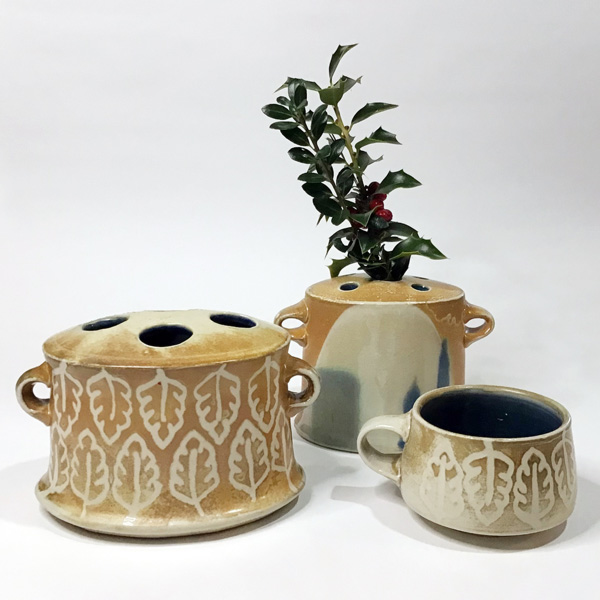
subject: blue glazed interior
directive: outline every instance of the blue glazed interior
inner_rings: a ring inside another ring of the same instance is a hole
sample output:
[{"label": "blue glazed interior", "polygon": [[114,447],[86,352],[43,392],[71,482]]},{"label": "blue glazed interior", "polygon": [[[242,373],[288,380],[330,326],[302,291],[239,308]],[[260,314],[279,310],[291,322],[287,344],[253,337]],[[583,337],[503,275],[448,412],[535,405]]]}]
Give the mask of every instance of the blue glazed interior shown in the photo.
[{"label": "blue glazed interior", "polygon": [[139,334],[139,338],[145,345],[156,347],[166,347],[178,345],[184,342],[192,336],[193,332],[189,329],[180,325],[160,325],[146,329]]},{"label": "blue glazed interior", "polygon": [[423,419],[440,429],[461,434],[480,437],[507,438],[516,438],[540,435],[554,431],[562,425],[562,418],[560,414],[545,404],[531,399],[527,400],[516,394],[492,393],[478,390],[468,389],[446,392],[430,400],[421,407],[420,413]]},{"label": "blue glazed interior", "polygon": [[126,316],[116,316],[112,317],[108,317],[96,320],[82,325],[82,329],[86,331],[94,331],[106,329],[111,328],[124,322],[129,318]]},{"label": "blue glazed interior", "polygon": [[214,314],[210,316],[211,321],[221,325],[240,328],[251,328],[256,326],[256,323],[252,320],[248,318],[241,315],[233,314]]}]

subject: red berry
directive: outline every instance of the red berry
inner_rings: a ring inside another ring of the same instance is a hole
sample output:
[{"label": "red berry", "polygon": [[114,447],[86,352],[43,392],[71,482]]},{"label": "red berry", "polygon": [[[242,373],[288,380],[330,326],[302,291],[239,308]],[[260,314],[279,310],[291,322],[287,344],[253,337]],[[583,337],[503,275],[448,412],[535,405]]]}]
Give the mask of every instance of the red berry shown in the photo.
[{"label": "red berry", "polygon": [[387,194],[379,193],[380,194],[376,194],[373,196],[373,200],[385,201],[387,197]]},{"label": "red berry", "polygon": [[366,190],[368,195],[370,195],[374,194],[377,190],[380,184],[377,182],[373,182],[371,183],[370,183]]},{"label": "red berry", "polygon": [[370,201],[369,205],[369,209],[382,209],[384,208],[384,204],[383,200],[374,198]]},{"label": "red berry", "polygon": [[390,210],[382,208],[383,209],[376,210],[375,215],[380,217],[389,222],[390,221],[392,220],[393,216],[392,212]]}]

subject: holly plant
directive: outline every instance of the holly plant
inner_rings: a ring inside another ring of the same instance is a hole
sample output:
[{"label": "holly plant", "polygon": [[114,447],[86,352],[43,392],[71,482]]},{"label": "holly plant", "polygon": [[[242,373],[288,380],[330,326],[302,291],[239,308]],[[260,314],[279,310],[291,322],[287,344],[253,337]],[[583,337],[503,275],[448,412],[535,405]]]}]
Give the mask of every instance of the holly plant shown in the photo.
[{"label": "holly plant", "polygon": [[[372,158],[364,148],[374,144],[399,144],[396,135],[379,127],[366,137],[359,137],[354,128],[372,116],[398,106],[381,102],[368,103],[356,112],[348,124],[344,122],[340,109],[340,101],[361,79],[342,76],[334,83],[333,78],[342,57],[357,44],[338,47],[332,56],[329,65],[329,86],[322,87],[313,81],[290,77],[277,91],[286,90],[288,94],[277,97],[276,102],[262,107],[263,114],[275,120],[270,126],[295,145],[287,152],[291,159],[307,166],[307,170],[298,177],[320,215],[319,219],[329,220],[336,226],[348,224],[333,233],[328,240],[327,252],[334,248],[346,255],[333,261],[329,268],[332,277],[337,276],[345,266],[356,264],[374,280],[401,280],[413,255],[419,255],[434,259],[446,258],[428,239],[421,238],[416,230],[405,224],[393,220],[393,214],[385,205],[389,193],[399,188],[410,188],[422,185],[415,178],[401,170],[388,172],[381,182],[365,182],[366,168],[384,157]],[[318,95],[320,102],[313,111],[308,105],[308,92]]]}]

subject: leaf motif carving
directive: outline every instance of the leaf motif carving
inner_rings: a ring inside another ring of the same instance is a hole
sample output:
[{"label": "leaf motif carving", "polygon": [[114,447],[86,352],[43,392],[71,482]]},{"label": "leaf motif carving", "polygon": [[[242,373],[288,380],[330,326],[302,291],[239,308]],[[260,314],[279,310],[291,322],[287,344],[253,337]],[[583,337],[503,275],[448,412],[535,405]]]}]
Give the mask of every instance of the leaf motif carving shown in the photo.
[{"label": "leaf motif carving", "polygon": [[463,470],[455,457],[451,444],[447,439],[443,438],[436,447],[433,453],[427,461],[420,488],[420,495],[426,505],[437,518],[444,519],[457,518],[464,510],[464,501],[462,495]]},{"label": "leaf motif carving", "polygon": [[256,420],[261,430],[266,433],[270,431],[273,425],[275,418],[275,414],[279,392],[280,368],[278,363],[271,358],[271,356],[267,356],[264,365],[257,371],[252,376],[249,381],[249,394],[248,399],[252,415]]},{"label": "leaf motif carving", "polygon": [[143,509],[151,505],[161,492],[162,486],[159,480],[160,472],[155,456],[151,453],[142,437],[136,433],[129,437],[117,455],[114,470],[114,479],[112,489],[115,500],[128,511],[130,516],[135,516]]},{"label": "leaf motif carving", "polygon": [[556,482],[558,492],[565,505],[570,507],[573,502],[576,490],[576,477],[574,447],[571,439],[566,436],[566,432],[564,432],[560,442],[556,446],[553,451],[551,456],[551,460],[554,471],[554,478]]},{"label": "leaf motif carving", "polygon": [[185,409],[186,387],[180,382],[167,376],[163,369],[157,369],[155,377],[149,382],[138,387],[136,391],[136,396],[140,404],[140,414],[146,428],[159,448],[164,449],[168,446],[177,432],[183,425],[183,416]]},{"label": "leaf motif carving", "polygon": [[68,371],[67,363],[63,360],[58,367],[52,371],[52,396],[54,400],[55,423],[65,437],[71,432],[73,424],[78,418],[81,408],[81,398],[84,390],[81,382],[71,375]]},{"label": "leaf motif carving", "polygon": [[514,501],[513,506],[516,516],[522,521],[534,527],[540,526],[544,517],[550,512],[554,505],[555,499],[552,471],[543,453],[532,446],[523,456],[520,465],[517,470],[514,488]]},{"label": "leaf motif carving", "polygon": [[220,481],[214,447],[196,431],[190,431],[185,437],[176,451],[171,465],[169,486],[170,492],[174,497],[183,502],[194,506],[200,515],[205,515],[200,502],[209,495],[211,491],[217,488]]},{"label": "leaf motif carving", "polygon": [[512,487],[512,478],[515,466],[513,461],[503,453],[493,448],[493,443],[489,440],[484,440],[484,450],[469,455],[462,463],[464,473],[464,489],[469,503],[473,508],[479,520],[485,525],[490,525],[501,517],[510,500],[510,494]]},{"label": "leaf motif carving", "polygon": [[230,433],[232,424],[237,419],[241,402],[240,397],[241,387],[240,378],[228,372],[225,363],[220,368],[207,376],[194,390],[194,395],[197,401],[196,408],[200,423],[216,443],[220,446]]},{"label": "leaf motif carving", "polygon": [[53,425],[51,428],[51,451],[48,472],[49,487],[45,490],[44,494],[61,493],[69,486],[69,474],[68,451],[64,440],[57,426]]},{"label": "leaf motif carving", "polygon": [[86,391],[89,397],[92,416],[105,442],[110,445],[116,441],[119,437],[131,424],[132,405],[131,400],[132,391],[130,385],[124,380],[112,375],[103,368],[98,374],[87,380]]},{"label": "leaf motif carving", "polygon": [[258,428],[249,420],[245,420],[237,432],[232,443],[228,461],[229,469],[229,480],[233,487],[248,494],[252,500],[256,500],[258,487],[266,478],[270,470],[270,465],[266,438]]},{"label": "leaf motif carving", "polygon": [[83,501],[82,516],[86,514],[87,507],[99,504],[106,498],[109,491],[109,471],[104,450],[99,446],[95,437],[89,429],[85,429],[78,437],[78,442],[73,452],[71,464],[71,473],[70,482],[73,493]]},{"label": "leaf motif carving", "polygon": [[294,484],[291,479],[291,472],[294,465],[294,460],[292,440],[290,425],[285,411],[282,407],[278,413],[271,444],[271,466],[273,470],[285,472],[287,477],[288,484],[292,492],[297,492],[298,488]]}]

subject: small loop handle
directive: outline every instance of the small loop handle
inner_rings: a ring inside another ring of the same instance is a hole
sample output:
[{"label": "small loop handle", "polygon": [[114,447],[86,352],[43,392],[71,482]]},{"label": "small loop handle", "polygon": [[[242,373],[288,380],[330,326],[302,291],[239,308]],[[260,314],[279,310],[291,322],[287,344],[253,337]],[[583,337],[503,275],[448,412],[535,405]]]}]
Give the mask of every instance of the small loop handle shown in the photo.
[{"label": "small loop handle", "polygon": [[287,385],[291,378],[298,375],[303,377],[307,382],[306,388],[300,392],[295,392],[288,389],[288,416],[291,418],[313,403],[317,398],[320,392],[320,378],[316,371],[310,364],[303,360],[293,356],[289,355],[286,363],[284,379]]},{"label": "small loop handle", "polygon": [[[463,321],[465,325],[464,345],[467,347],[490,334],[493,330],[495,326],[495,321],[490,312],[483,308],[466,302],[463,314]],[[469,327],[467,323],[473,319],[483,319],[484,322],[480,325],[476,327]]]},{"label": "small loop handle", "polygon": [[[307,330],[306,325],[308,321],[308,308],[304,299],[293,305],[283,309],[276,315],[274,321],[276,325],[284,327],[290,335],[293,341],[297,342],[302,347],[306,346],[307,340]],[[301,321],[304,324],[295,328],[285,328],[282,324],[285,320],[290,318],[297,319]]]},{"label": "small loop handle", "polygon": [[[373,418],[366,422],[359,432],[357,443],[358,453],[367,466],[379,474],[393,481],[399,485],[401,476],[399,464],[402,453],[410,432],[411,412],[400,415],[386,415]],[[383,453],[378,451],[369,443],[368,436],[370,432],[383,430],[391,432],[399,436],[398,453]]]},{"label": "small loop handle", "polygon": [[25,372],[19,379],[16,386],[16,393],[20,406],[30,415],[48,426],[51,424],[51,415],[50,400],[39,398],[34,394],[33,387],[36,383],[42,383],[50,388],[52,383],[52,368],[46,361],[38,366]]}]

